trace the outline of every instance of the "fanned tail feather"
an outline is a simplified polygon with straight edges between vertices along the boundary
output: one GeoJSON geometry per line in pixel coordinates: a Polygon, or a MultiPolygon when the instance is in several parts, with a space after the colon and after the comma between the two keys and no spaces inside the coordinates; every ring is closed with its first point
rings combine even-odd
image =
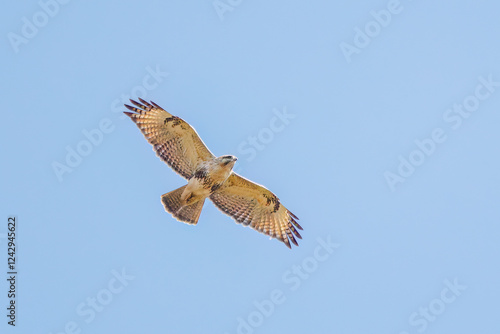
{"type": "Polygon", "coordinates": [[[164,207],[166,211],[170,213],[179,221],[194,225],[197,224],[199,218],[204,204],[205,198],[189,205],[184,205],[184,203],[181,199],[181,196],[186,186],[184,186],[165,194],[161,196],[161,200],[164,207]]]}

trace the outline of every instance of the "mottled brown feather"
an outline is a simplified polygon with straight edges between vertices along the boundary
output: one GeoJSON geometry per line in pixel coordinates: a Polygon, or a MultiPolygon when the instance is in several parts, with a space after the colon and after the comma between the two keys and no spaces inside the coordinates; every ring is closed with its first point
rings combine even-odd
{"type": "Polygon", "coordinates": [[[295,220],[297,217],[283,206],[275,195],[270,191],[264,187],[249,180],[233,172],[220,188],[209,197],[212,201],[221,211],[230,216],[237,222],[250,227],[258,231],[283,242],[287,247],[291,248],[290,241],[297,246],[298,244],[295,237],[302,239],[296,228],[303,229],[295,220]],[[280,205],[276,211],[276,202],[272,202],[275,201],[280,205]],[[274,201],[269,201],[270,197],[274,201]]]}
{"type": "Polygon", "coordinates": [[[178,173],[186,179],[190,179],[194,173],[196,168],[200,162],[210,160],[216,157],[209,150],[198,135],[194,128],[182,119],[172,115],[153,102],[149,102],[139,98],[140,102],[130,100],[135,107],[128,105],[124,105],[133,112],[125,112],[136,124],[151,145],[158,156],[178,173]]]}

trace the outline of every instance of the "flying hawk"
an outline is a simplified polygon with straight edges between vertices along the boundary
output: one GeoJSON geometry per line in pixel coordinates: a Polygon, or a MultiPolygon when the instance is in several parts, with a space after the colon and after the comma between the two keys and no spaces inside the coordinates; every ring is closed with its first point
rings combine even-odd
{"type": "Polygon", "coordinates": [[[167,212],[171,213],[177,220],[190,224],[197,224],[205,201],[207,197],[222,211],[233,218],[236,222],[252,228],[284,243],[287,247],[291,248],[290,241],[298,246],[295,236],[302,239],[297,229],[303,230],[297,222],[298,218],[281,204],[277,196],[264,187],[249,180],[239,175],[232,170],[237,158],[231,155],[215,157],[205,145],[193,127],[180,118],[172,115],[153,102],[148,102],[139,98],[141,103],[130,100],[136,107],[125,105],[131,112],[123,112],[133,120],[151,145],[159,158],[165,162],[175,171],[189,181],[186,185],[161,196],[161,200],[167,212]]]}

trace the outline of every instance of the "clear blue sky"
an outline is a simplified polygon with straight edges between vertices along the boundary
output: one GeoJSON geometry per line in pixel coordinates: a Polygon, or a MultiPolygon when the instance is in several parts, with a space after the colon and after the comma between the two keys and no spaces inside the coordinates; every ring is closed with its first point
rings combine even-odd
{"type": "Polygon", "coordinates": [[[498,41],[500,4],[494,1],[377,1],[333,2],[220,0],[196,1],[89,2],[44,0],[9,3],[1,15],[2,139],[0,241],[0,306],[1,333],[376,333],[399,334],[430,333],[493,333],[499,331],[500,183],[498,149],[500,138],[500,45],[498,41]],[[304,229],[300,246],[290,250],[281,243],[235,223],[207,201],[197,227],[175,221],[161,206],[160,196],[187,183],[158,159],[133,122],[121,116],[123,99],[143,96],[192,124],[215,155],[238,155],[237,172],[275,191],[282,203],[298,216],[304,229]],[[7,324],[7,217],[17,216],[16,329],[7,324]]]}

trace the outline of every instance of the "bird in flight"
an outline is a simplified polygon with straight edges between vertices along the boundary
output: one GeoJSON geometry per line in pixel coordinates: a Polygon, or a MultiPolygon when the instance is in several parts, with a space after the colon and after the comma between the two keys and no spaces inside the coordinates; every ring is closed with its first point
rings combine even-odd
{"type": "Polygon", "coordinates": [[[297,229],[303,230],[297,222],[298,218],[281,204],[277,196],[266,188],[239,175],[232,170],[237,158],[231,155],[214,156],[200,138],[194,128],[180,118],[172,115],[153,102],[148,102],[140,98],[140,103],[130,99],[133,106],[124,104],[131,112],[123,112],[134,121],[145,137],[152,146],[158,157],[166,163],[176,172],[189,181],[186,185],[161,196],[161,200],[166,211],[178,220],[193,225],[197,224],[206,198],[210,199],[216,207],[226,214],[232,217],[235,221],[281,241],[290,249],[290,242],[297,246],[296,237],[302,239],[297,229]]]}

